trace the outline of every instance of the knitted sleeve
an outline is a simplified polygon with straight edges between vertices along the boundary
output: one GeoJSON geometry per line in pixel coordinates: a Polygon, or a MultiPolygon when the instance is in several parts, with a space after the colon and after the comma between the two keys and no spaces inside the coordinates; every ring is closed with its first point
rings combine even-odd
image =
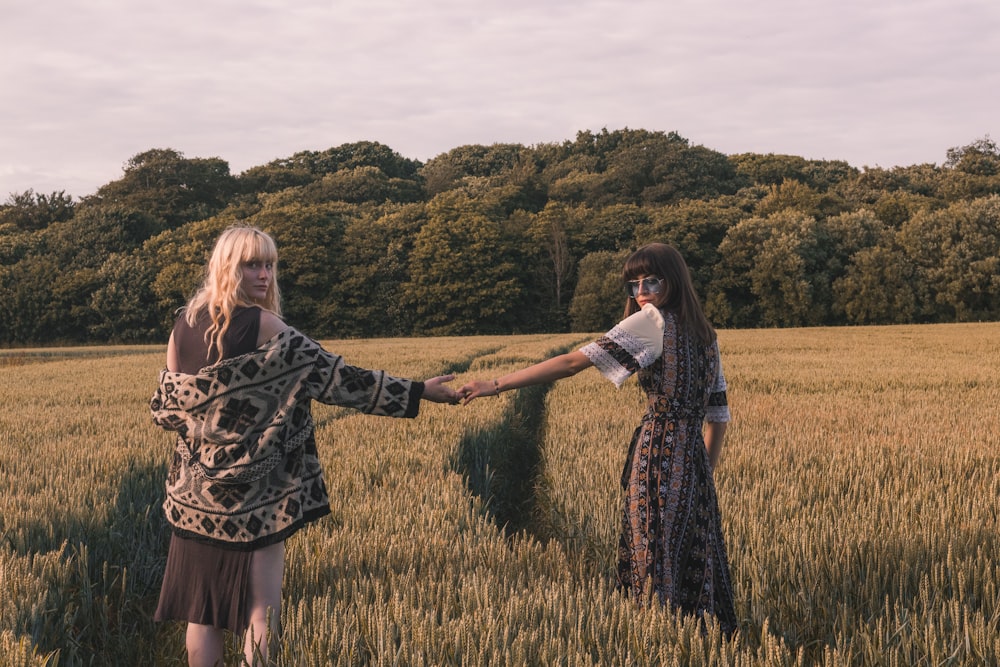
{"type": "Polygon", "coordinates": [[[392,376],[381,370],[369,370],[347,364],[343,358],[319,347],[312,370],[303,383],[311,398],[324,403],[353,408],[369,414],[384,416],[412,418],[418,414],[424,383],[392,376]]]}

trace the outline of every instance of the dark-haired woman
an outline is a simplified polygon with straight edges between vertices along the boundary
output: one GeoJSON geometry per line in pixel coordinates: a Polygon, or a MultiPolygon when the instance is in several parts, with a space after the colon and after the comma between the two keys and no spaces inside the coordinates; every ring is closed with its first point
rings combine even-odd
{"type": "Polygon", "coordinates": [[[726,549],[724,545],[713,473],[720,456],[729,415],[726,388],[715,331],[703,313],[683,258],[674,247],[657,243],[642,247],[628,258],[622,270],[627,293],[625,318],[604,336],[580,349],[494,379],[469,382],[459,390],[464,402],[513,389],[552,382],[593,366],[618,386],[634,373],[648,397],[646,411],[631,440],[621,481],[624,493],[621,535],[618,550],[618,585],[640,603],[653,599],[691,615],[713,614],[728,635],[737,628],[726,549]]]}

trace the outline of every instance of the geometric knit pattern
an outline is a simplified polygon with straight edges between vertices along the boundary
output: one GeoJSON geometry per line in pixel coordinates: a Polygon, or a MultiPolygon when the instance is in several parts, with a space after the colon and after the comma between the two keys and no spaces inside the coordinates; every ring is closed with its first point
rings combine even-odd
{"type": "MultiPolygon", "coordinates": [[[[724,544],[717,497],[702,430],[711,405],[712,421],[728,421],[729,415],[717,344],[705,345],[678,326],[674,313],[666,310],[662,356],[648,368],[638,371],[638,382],[647,395],[647,409],[630,443],[621,480],[624,497],[618,553],[618,587],[642,604],[654,601],[690,615],[714,614],[725,633],[732,633],[737,626],[727,553],[724,544]]],[[[612,351],[619,346],[615,341],[602,338],[597,344],[612,351]]]]}
{"type": "Polygon", "coordinates": [[[164,509],[169,522],[177,534],[224,548],[250,550],[282,541],[307,523],[329,513],[329,500],[317,453],[310,404],[311,400],[353,408],[374,415],[409,417],[417,415],[423,384],[390,376],[384,372],[353,367],[295,329],[288,328],[251,353],[224,360],[193,375],[163,370],[150,405],[153,422],[177,435],[174,455],[168,476],[164,509]]]}

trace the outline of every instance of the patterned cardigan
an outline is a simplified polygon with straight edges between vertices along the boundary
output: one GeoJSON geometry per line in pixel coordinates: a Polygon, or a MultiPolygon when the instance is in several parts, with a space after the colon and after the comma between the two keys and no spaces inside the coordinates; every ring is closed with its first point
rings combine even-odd
{"type": "Polygon", "coordinates": [[[193,375],[163,370],[150,405],[154,423],[177,434],[175,452],[166,485],[165,514],[177,535],[237,550],[251,550],[282,541],[306,524],[330,512],[329,501],[317,453],[310,400],[354,408],[369,414],[412,418],[418,411],[424,383],[392,377],[382,372],[353,367],[295,329],[284,330],[253,352],[219,362],[193,375]]]}

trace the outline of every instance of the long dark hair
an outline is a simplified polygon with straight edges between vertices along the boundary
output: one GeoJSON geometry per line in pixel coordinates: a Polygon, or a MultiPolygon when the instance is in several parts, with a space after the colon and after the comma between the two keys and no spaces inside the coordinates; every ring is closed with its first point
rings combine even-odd
{"type": "MultiPolygon", "coordinates": [[[[694,289],[688,268],[681,254],[672,246],[661,243],[651,243],[640,248],[627,258],[624,265],[622,275],[624,281],[634,280],[641,276],[656,276],[664,279],[665,299],[661,307],[676,313],[679,325],[686,328],[707,344],[716,340],[715,330],[704,314],[700,301],[694,289]]],[[[625,307],[625,317],[637,312],[639,308],[637,301],[629,295],[625,307]]]]}

